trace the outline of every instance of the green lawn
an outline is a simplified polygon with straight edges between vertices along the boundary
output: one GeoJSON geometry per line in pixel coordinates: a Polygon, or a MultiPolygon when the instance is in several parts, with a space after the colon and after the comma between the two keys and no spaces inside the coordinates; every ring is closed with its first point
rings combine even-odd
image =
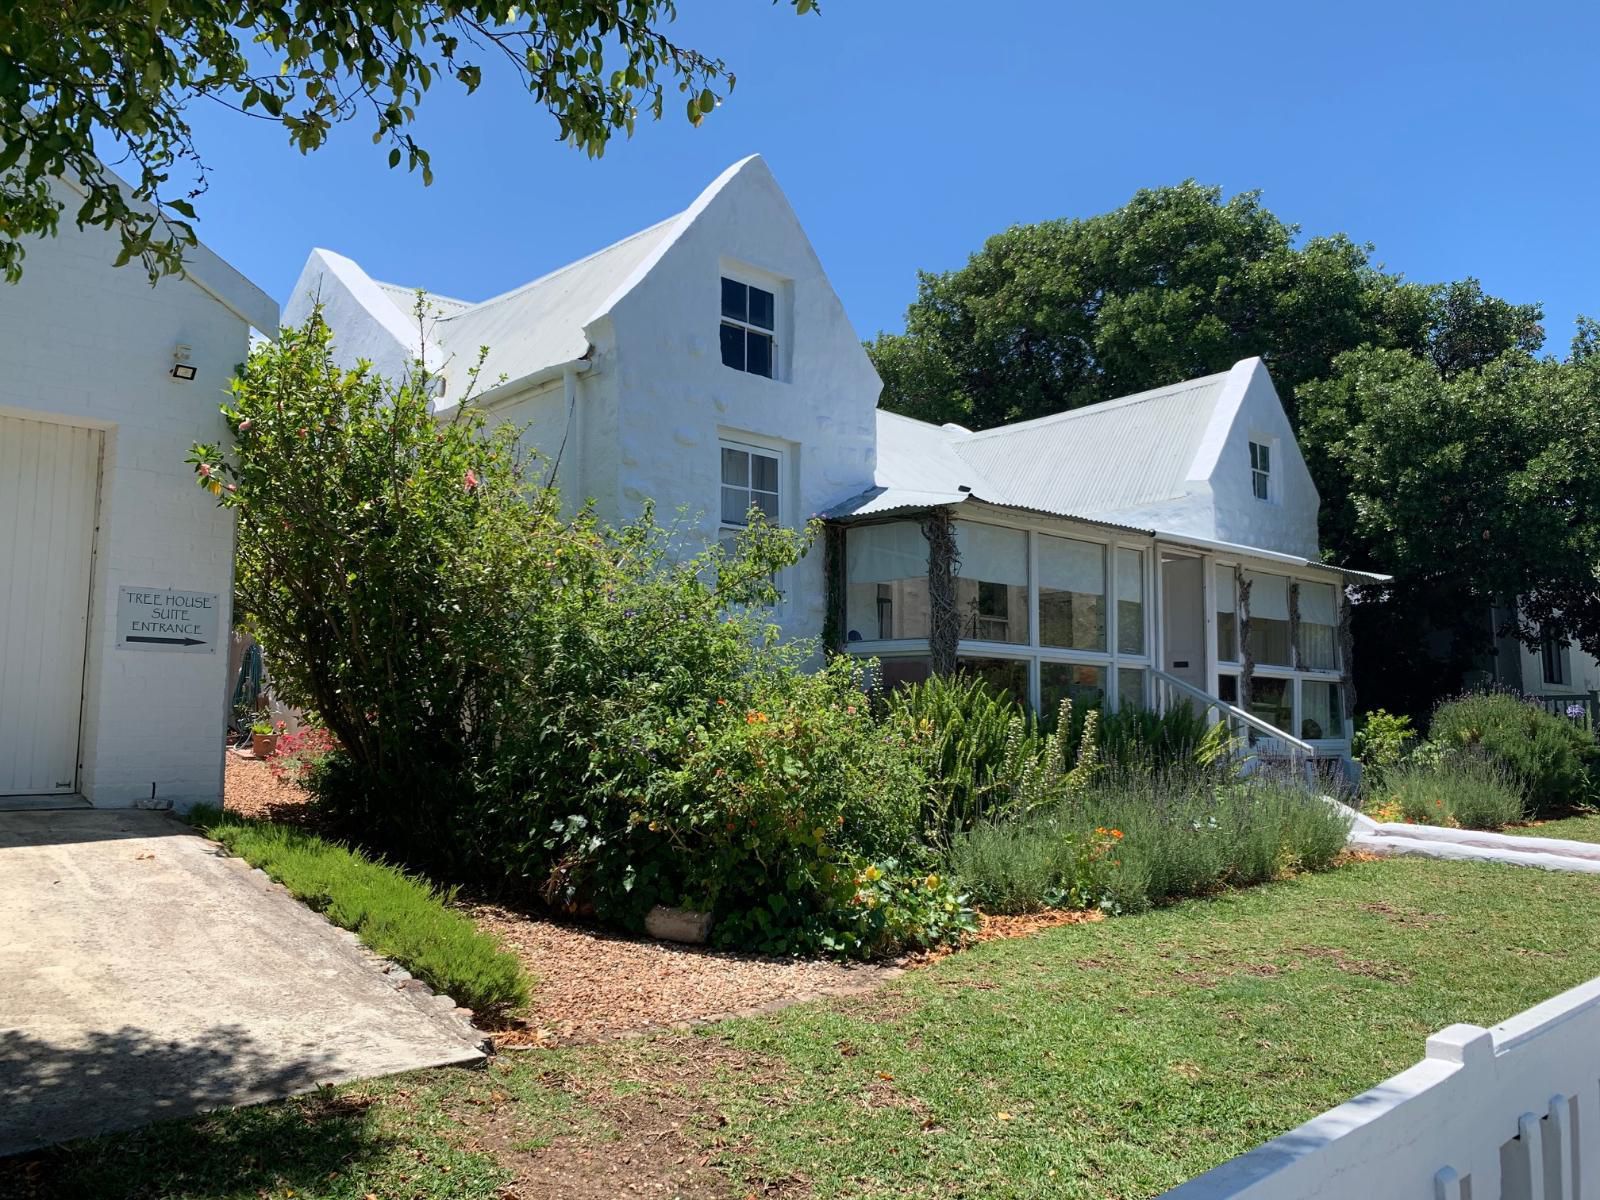
{"type": "Polygon", "coordinates": [[[1589,842],[1600,842],[1600,813],[1585,813],[1574,816],[1507,828],[1504,832],[1515,835],[1557,838],[1589,842]]]}
{"type": "Polygon", "coordinates": [[[305,1198],[611,1197],[639,1190],[688,1197],[1140,1197],[1152,1195],[1333,1105],[1420,1058],[1427,1033],[1455,1021],[1494,1022],[1600,972],[1599,879],[1538,871],[1406,859],[1375,862],[1148,914],[984,945],[909,974],[874,995],[816,1003],[703,1031],[573,1050],[505,1055],[486,1072],[437,1071],[79,1145],[27,1165],[37,1196],[305,1198]]]}

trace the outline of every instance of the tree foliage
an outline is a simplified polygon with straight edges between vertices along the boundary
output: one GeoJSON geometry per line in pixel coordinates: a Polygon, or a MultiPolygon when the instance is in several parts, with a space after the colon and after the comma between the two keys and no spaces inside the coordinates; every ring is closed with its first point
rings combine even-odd
{"type": "Polygon", "coordinates": [[[1101,215],[1014,227],[990,238],[963,268],[921,275],[903,335],[882,334],[867,346],[884,381],[883,406],[937,423],[952,421],[978,428],[1044,415],[1226,369],[1242,357],[1263,356],[1291,415],[1301,383],[1326,376],[1336,355],[1363,345],[1398,348],[1430,358],[1447,374],[1484,363],[1507,348],[1536,349],[1542,340],[1540,308],[1487,297],[1474,279],[1446,285],[1410,284],[1372,264],[1369,249],[1341,235],[1296,242],[1297,231],[1264,208],[1253,191],[1224,200],[1220,189],[1188,183],[1139,192],[1122,208],[1101,215]]]}
{"type": "MultiPolygon", "coordinates": [[[[47,186],[54,175],[79,180],[85,192],[75,221],[118,231],[123,246],[120,264],[139,257],[152,278],[180,269],[183,247],[193,243],[194,200],[204,189],[204,171],[185,111],[194,100],[211,100],[284,127],[291,144],[305,153],[323,146],[334,127],[367,113],[373,123],[373,143],[389,143],[389,166],[405,164],[431,182],[428,151],[411,134],[417,108],[435,82],[449,77],[471,93],[490,69],[507,72],[556,120],[559,137],[595,157],[614,134],[631,134],[642,111],[659,120],[670,88],[678,91],[690,122],[698,124],[735,85],[726,63],[671,41],[663,31],[676,17],[675,0],[358,0],[335,6],[300,0],[10,0],[0,8],[0,266],[12,282],[21,276],[24,238],[55,232],[65,205],[47,186]],[[121,187],[95,154],[97,141],[120,149],[134,172],[128,187],[121,187]]],[[[815,10],[815,0],[786,0],[799,14],[815,10]]]]}

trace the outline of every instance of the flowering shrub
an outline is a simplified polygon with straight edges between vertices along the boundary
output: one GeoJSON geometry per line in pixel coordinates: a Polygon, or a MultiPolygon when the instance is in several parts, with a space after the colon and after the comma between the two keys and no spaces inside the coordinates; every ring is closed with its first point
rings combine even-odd
{"type": "Polygon", "coordinates": [[[1595,739],[1584,727],[1551,713],[1513,693],[1484,692],[1464,695],[1442,703],[1433,714],[1429,732],[1430,739],[1443,749],[1466,750],[1492,761],[1525,789],[1528,803],[1535,813],[1551,813],[1582,805],[1591,798],[1593,783],[1590,773],[1600,755],[1595,739]]]}
{"type": "Polygon", "coordinates": [[[309,725],[293,733],[284,733],[279,736],[274,754],[267,759],[268,770],[279,783],[304,787],[311,775],[337,747],[337,741],[330,732],[321,726],[309,725]]]}
{"type": "Polygon", "coordinates": [[[1471,829],[1498,829],[1524,818],[1526,805],[1525,793],[1516,778],[1501,766],[1481,755],[1451,750],[1435,762],[1413,761],[1391,772],[1377,802],[1367,808],[1373,819],[1471,829]]]}
{"type": "MultiPolygon", "coordinates": [[[[919,906],[856,903],[855,876],[876,862],[920,871],[913,831],[927,782],[914,756],[869,717],[858,674],[843,665],[813,676],[802,670],[811,648],[780,646],[767,618],[781,573],[804,555],[813,534],[771,527],[757,516],[731,555],[693,530],[662,529],[649,511],[621,528],[606,528],[587,509],[566,517],[554,490],[532,486],[511,428],[489,430],[468,389],[446,420],[435,418],[426,370],[398,383],[336,366],[326,325],[317,317],[253,351],[223,412],[231,444],[193,448],[197,482],[239,517],[238,607],[256,619],[283,698],[319,711],[339,748],[303,747],[284,766],[302,776],[334,829],[417,868],[531,895],[632,928],[655,902],[711,907],[724,944],[865,953],[924,937],[899,918],[919,906]]],[[[948,925],[942,891],[927,914],[948,925]]]]}

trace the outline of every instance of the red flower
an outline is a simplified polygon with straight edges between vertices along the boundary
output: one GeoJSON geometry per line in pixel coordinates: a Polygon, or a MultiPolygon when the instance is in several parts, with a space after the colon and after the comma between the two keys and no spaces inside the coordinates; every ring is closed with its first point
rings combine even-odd
{"type": "Polygon", "coordinates": [[[476,489],[479,484],[479,479],[474,470],[470,468],[465,472],[464,483],[464,490],[470,492],[476,489]]]}

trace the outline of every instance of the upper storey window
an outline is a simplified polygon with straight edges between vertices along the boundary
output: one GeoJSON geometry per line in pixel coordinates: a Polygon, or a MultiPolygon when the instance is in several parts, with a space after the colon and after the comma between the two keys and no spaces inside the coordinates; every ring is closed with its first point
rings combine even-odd
{"type": "Polygon", "coordinates": [[[770,378],[774,377],[776,305],[774,293],[724,276],[721,280],[721,319],[720,337],[722,362],[729,367],[770,378]]]}
{"type": "Polygon", "coordinates": [[[1267,443],[1251,441],[1249,447],[1253,495],[1259,500],[1266,501],[1270,499],[1271,489],[1271,456],[1270,447],[1267,443]]]}

